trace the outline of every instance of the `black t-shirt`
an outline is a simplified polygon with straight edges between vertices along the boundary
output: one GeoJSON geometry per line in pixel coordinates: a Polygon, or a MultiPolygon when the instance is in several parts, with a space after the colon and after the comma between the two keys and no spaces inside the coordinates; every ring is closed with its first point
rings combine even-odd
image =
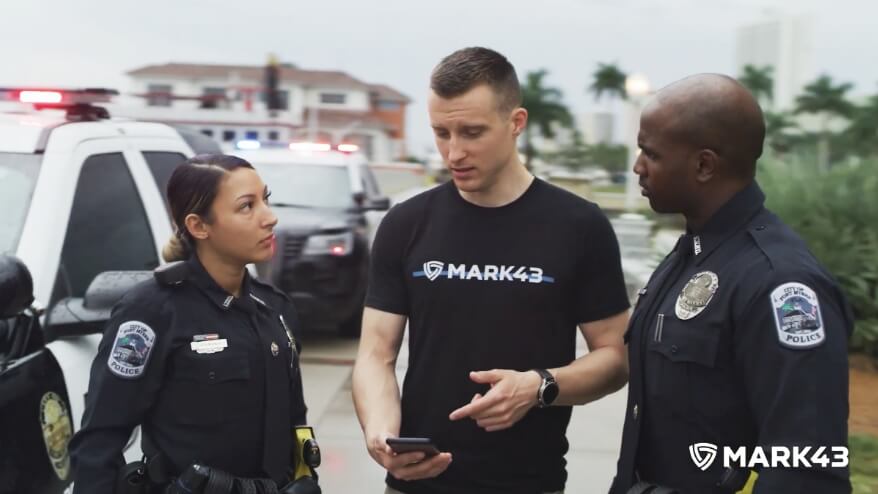
{"type": "Polygon", "coordinates": [[[450,412],[468,403],[475,393],[487,393],[487,386],[471,382],[469,371],[496,369],[525,370],[565,366],[575,359],[576,324],[604,319],[629,308],[621,267],[618,245],[610,223],[596,205],[536,178],[524,194],[512,203],[494,208],[479,207],[463,199],[451,181],[391,208],[381,224],[374,242],[366,306],[409,317],[409,365],[402,392],[402,420],[400,436],[431,437],[442,451],[452,452],[453,460],[447,471],[435,479],[407,483],[388,476],[388,485],[409,494],[434,493],[529,493],[562,490],[566,481],[564,454],[569,450],[565,435],[572,407],[533,409],[511,429],[488,433],[470,419],[449,421],[450,412]]]}

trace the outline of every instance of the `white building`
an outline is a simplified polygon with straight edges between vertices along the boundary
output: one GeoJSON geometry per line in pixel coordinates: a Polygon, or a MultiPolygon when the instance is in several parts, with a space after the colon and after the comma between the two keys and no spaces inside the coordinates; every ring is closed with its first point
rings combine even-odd
{"type": "Polygon", "coordinates": [[[794,105],[796,96],[801,92],[803,87],[814,79],[813,24],[812,19],[806,15],[796,17],[783,17],[756,23],[739,28],[737,35],[736,64],[737,74],[741,74],[747,64],[757,67],[774,66],[773,110],[790,110],[794,105]]]}
{"type": "Polygon", "coordinates": [[[265,102],[265,66],[253,66],[167,63],[139,68],[126,73],[132,80],[130,104],[117,104],[112,111],[114,115],[188,126],[227,145],[246,139],[283,142],[305,140],[314,140],[331,144],[356,143],[372,161],[391,161],[405,157],[405,114],[409,98],[386,85],[365,83],[343,72],[304,70],[287,63],[278,66],[278,93],[281,110],[269,111],[265,102]]]}
{"type": "Polygon", "coordinates": [[[584,142],[589,145],[602,144],[608,144],[613,142],[615,121],[615,115],[609,111],[602,111],[598,112],[589,112],[581,114],[577,120],[578,129],[583,137],[584,142]]]}

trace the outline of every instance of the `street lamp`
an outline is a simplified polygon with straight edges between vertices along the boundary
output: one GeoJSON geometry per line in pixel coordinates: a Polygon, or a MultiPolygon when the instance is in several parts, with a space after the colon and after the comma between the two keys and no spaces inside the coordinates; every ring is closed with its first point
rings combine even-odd
{"type": "Polygon", "coordinates": [[[628,99],[627,140],[629,151],[629,165],[627,175],[625,194],[625,210],[630,213],[634,213],[639,192],[638,177],[633,171],[633,165],[637,158],[639,151],[639,147],[637,143],[637,137],[639,128],[640,114],[643,102],[650,93],[650,85],[648,80],[643,74],[632,74],[625,79],[625,88],[628,99]]]}

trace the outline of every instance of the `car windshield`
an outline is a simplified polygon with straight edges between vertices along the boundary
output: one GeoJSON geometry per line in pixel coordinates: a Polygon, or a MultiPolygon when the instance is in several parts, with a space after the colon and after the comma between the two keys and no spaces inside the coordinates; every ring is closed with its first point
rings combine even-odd
{"type": "Polygon", "coordinates": [[[20,153],[6,153],[0,152],[0,211],[4,211],[0,218],[0,253],[14,253],[18,244],[32,197],[43,155],[20,153]]]}
{"type": "Polygon", "coordinates": [[[265,164],[253,163],[263,180],[272,193],[270,201],[274,206],[281,207],[286,206],[293,207],[334,208],[338,209],[351,207],[353,203],[351,186],[347,168],[343,166],[313,165],[303,164],[265,164]]]}

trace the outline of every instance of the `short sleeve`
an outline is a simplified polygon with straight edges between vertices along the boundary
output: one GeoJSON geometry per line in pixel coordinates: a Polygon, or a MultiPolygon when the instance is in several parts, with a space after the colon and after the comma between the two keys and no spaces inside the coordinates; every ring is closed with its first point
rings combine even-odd
{"type": "Polygon", "coordinates": [[[578,323],[586,323],[608,318],[627,310],[630,306],[622,268],[619,246],[615,233],[608,219],[598,208],[594,206],[594,212],[583,226],[585,246],[582,250],[584,254],[580,264],[579,275],[576,281],[576,315],[578,323]]]}
{"type": "Polygon", "coordinates": [[[407,236],[407,230],[399,204],[387,212],[378,229],[373,242],[370,262],[368,288],[365,302],[366,306],[383,311],[403,315],[408,315],[409,309],[409,299],[406,287],[404,264],[404,249],[407,236]]]}

